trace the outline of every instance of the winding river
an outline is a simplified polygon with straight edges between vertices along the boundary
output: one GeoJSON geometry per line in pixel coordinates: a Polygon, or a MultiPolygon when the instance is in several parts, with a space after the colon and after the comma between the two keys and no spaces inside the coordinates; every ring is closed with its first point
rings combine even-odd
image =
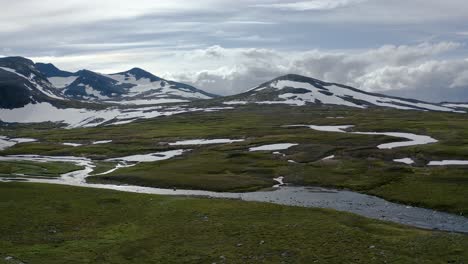
{"type": "MultiPolygon", "coordinates": [[[[407,206],[401,204],[393,203],[377,197],[350,191],[311,187],[296,187],[284,185],[281,178],[275,178],[279,183],[273,191],[266,191],[242,193],[225,193],[196,190],[176,190],[126,185],[94,184],[87,183],[86,179],[93,171],[95,166],[90,159],[75,157],[55,157],[28,155],[24,156],[16,156],[0,157],[0,161],[7,160],[46,162],[70,162],[84,167],[84,169],[64,174],[55,179],[18,177],[12,178],[0,178],[1,182],[24,181],[38,183],[60,184],[64,185],[113,190],[127,192],[166,195],[181,195],[236,199],[247,201],[264,202],[283,205],[334,209],[340,211],[353,213],[370,218],[388,221],[420,228],[453,232],[468,233],[468,218],[447,213],[422,208],[407,206]]],[[[119,163],[118,167],[129,166],[119,163]]]]}

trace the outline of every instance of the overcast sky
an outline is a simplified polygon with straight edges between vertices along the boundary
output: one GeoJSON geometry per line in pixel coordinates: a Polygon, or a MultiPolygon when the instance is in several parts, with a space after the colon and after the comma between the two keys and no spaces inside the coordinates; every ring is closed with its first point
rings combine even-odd
{"type": "Polygon", "coordinates": [[[468,101],[468,0],[335,0],[296,1],[276,0],[200,0],[194,1],[166,0],[40,0],[0,0],[2,11],[0,18],[0,56],[25,56],[41,62],[52,62],[62,69],[73,71],[84,68],[106,73],[122,71],[134,67],[143,68],[159,76],[189,83],[210,92],[226,95],[241,92],[283,74],[294,73],[354,86],[363,90],[405,96],[434,101],[468,101]]]}

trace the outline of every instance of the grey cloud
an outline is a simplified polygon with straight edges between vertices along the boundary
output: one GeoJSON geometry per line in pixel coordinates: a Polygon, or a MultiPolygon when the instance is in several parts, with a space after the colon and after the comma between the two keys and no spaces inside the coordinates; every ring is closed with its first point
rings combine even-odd
{"type": "Polygon", "coordinates": [[[67,70],[86,68],[106,72],[119,71],[138,66],[149,70],[157,74],[189,82],[214,93],[229,94],[241,91],[282,74],[295,73],[353,85],[366,90],[393,93],[417,90],[431,91],[420,95],[436,100],[435,90],[462,91],[467,82],[464,65],[468,50],[462,43],[466,42],[468,1],[462,0],[366,0],[248,0],[230,1],[226,0],[172,1],[137,0],[133,1],[117,0],[45,0],[41,1],[31,0],[14,1],[0,0],[3,12],[0,18],[0,52],[5,55],[18,55],[31,57],[37,61],[52,62],[67,70]],[[437,44],[415,44],[429,40],[437,44]]]}

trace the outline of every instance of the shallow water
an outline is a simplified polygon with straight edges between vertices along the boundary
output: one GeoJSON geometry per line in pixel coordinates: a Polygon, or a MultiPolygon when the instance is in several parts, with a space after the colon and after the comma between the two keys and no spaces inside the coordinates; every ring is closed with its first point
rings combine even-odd
{"type": "Polygon", "coordinates": [[[468,218],[447,213],[422,208],[407,206],[401,204],[393,203],[377,197],[345,190],[340,190],[312,187],[298,187],[282,186],[273,191],[268,191],[244,193],[223,193],[195,190],[179,190],[123,185],[92,184],[65,179],[52,179],[6,178],[0,180],[5,182],[16,181],[25,181],[39,183],[44,183],[59,184],[122,191],[127,192],[151,194],[166,195],[175,195],[200,196],[205,197],[238,199],[246,201],[264,202],[282,205],[319,208],[324,208],[353,213],[370,218],[388,221],[407,225],[420,228],[455,232],[468,233],[468,218]]]}
{"type": "MultiPolygon", "coordinates": [[[[99,184],[91,184],[86,182],[86,178],[91,174],[95,167],[90,159],[74,157],[15,156],[10,157],[0,157],[0,160],[26,160],[42,162],[55,161],[73,162],[84,167],[84,169],[64,174],[60,178],[54,179],[20,177],[10,178],[0,178],[2,182],[21,181],[56,184],[114,190],[128,192],[165,195],[177,195],[200,196],[219,198],[227,198],[294,206],[324,208],[353,213],[370,218],[384,220],[421,228],[468,233],[468,218],[447,213],[439,212],[428,209],[407,206],[390,202],[380,198],[350,191],[321,188],[284,186],[282,177],[274,179],[278,182],[274,191],[267,191],[244,193],[224,193],[196,190],[179,190],[123,185],[99,184]]],[[[121,163],[116,166],[123,166],[121,163]]]]}

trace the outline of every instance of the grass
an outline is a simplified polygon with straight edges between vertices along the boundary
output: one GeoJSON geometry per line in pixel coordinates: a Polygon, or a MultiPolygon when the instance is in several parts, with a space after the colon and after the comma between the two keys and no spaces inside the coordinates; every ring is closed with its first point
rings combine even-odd
{"type": "Polygon", "coordinates": [[[226,200],[148,195],[53,185],[24,183],[0,183],[0,240],[0,263],[84,263],[267,263],[464,263],[468,261],[468,236],[464,235],[421,230],[329,210],[281,206],[277,205],[226,200]]]}
{"type": "Polygon", "coordinates": [[[30,176],[56,177],[58,177],[62,174],[82,169],[82,167],[71,163],[59,162],[49,162],[45,163],[43,162],[21,161],[0,161],[0,177],[5,176],[10,177],[16,174],[22,174],[30,176]]]}
{"type": "MultiPolygon", "coordinates": [[[[3,127],[0,133],[7,136],[38,138],[39,142],[20,144],[0,152],[0,155],[28,154],[84,156],[99,161],[109,158],[171,150],[184,147],[171,146],[166,143],[184,139],[211,138],[245,138],[244,142],[222,145],[188,146],[192,151],[180,157],[165,161],[140,164],[134,167],[117,170],[112,174],[89,178],[94,182],[108,182],[159,187],[197,189],[220,191],[248,191],[257,190],[273,185],[272,178],[280,175],[286,177],[286,182],[302,185],[316,185],[350,189],[379,196],[393,201],[464,214],[468,213],[466,198],[468,194],[467,167],[426,167],[427,162],[432,160],[455,159],[468,160],[468,123],[464,114],[414,111],[403,111],[388,109],[354,109],[334,107],[243,106],[229,111],[205,113],[193,113],[146,120],[125,125],[93,128],[67,129],[54,128],[49,125],[19,126],[13,128],[3,127]],[[402,140],[385,136],[359,135],[315,131],[307,128],[287,128],[283,126],[295,124],[336,125],[355,125],[354,131],[407,132],[432,136],[440,141],[434,144],[385,150],[376,149],[376,145],[402,140]],[[283,151],[284,157],[267,153],[249,153],[248,148],[271,143],[299,143],[296,147],[283,151]],[[393,159],[409,157],[417,161],[413,167],[394,163],[393,159]],[[64,147],[60,142],[78,142],[86,144],[79,147],[64,147]],[[113,140],[111,144],[89,145],[93,140],[113,140]],[[318,161],[328,155],[336,155],[338,160],[326,162],[318,161]],[[293,159],[297,164],[287,163],[293,159]],[[344,117],[339,119],[329,117],[344,117]]],[[[99,173],[108,170],[113,164],[99,165],[99,173]]]]}
{"type": "Polygon", "coordinates": [[[88,182],[98,182],[102,183],[117,182],[123,182],[138,185],[167,188],[175,187],[185,189],[195,189],[219,191],[253,191],[274,185],[273,176],[280,176],[275,173],[280,167],[288,165],[286,161],[276,160],[272,160],[262,153],[248,153],[250,152],[227,153],[211,150],[205,150],[203,151],[193,151],[184,157],[163,161],[151,163],[141,163],[133,167],[124,168],[110,174],[92,177],[88,178],[88,182]]]}

